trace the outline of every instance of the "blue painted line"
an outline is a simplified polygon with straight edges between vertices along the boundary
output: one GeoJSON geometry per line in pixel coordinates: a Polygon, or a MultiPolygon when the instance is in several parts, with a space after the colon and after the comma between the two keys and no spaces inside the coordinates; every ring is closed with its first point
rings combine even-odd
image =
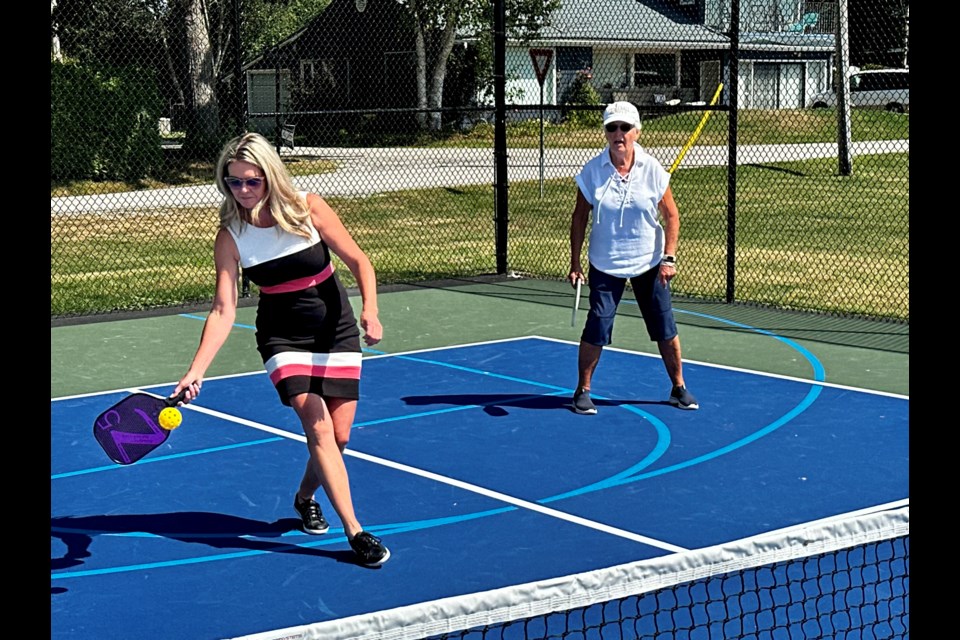
{"type": "Polygon", "coordinates": [[[779,336],[770,331],[757,328],[734,321],[707,314],[689,311],[677,310],[677,313],[681,313],[713,320],[748,330],[760,334],[768,336],[785,344],[800,353],[810,364],[813,370],[815,380],[821,382],[825,381],[825,369],[813,353],[808,350],[791,339],[779,336]]]}
{"type": "Polygon", "coordinates": [[[715,451],[679,464],[674,465],[648,473],[628,478],[612,484],[611,486],[624,484],[661,475],[693,466],[697,464],[711,460],[736,450],[769,434],[788,423],[809,408],[822,392],[822,387],[814,386],[808,392],[803,401],[786,414],[766,427],[715,451]]]}
{"type": "MultiPolygon", "coordinates": [[[[137,466],[164,461],[188,457],[210,453],[280,441],[285,439],[280,436],[234,444],[208,448],[187,452],[162,456],[151,457],[142,459],[136,463],[137,466]]],[[[111,471],[129,467],[131,465],[113,465],[55,474],[51,476],[51,480],[61,478],[81,475],[104,471],[111,471]]]]}
{"type": "MultiPolygon", "coordinates": [[[[480,408],[499,405],[502,402],[498,400],[493,400],[489,402],[451,407],[436,410],[420,412],[387,418],[378,419],[354,423],[355,427],[399,422],[417,418],[480,408]]],[[[510,402],[522,402],[526,400],[530,400],[542,398],[544,394],[533,394],[516,398],[510,398],[510,402]]],[[[555,396],[561,393],[569,392],[569,390],[549,393],[548,396],[555,396]]],[[[439,365],[443,366],[443,363],[432,363],[439,365]]]]}
{"type": "MultiPolygon", "coordinates": [[[[715,451],[683,463],[645,474],[639,473],[661,457],[669,447],[671,439],[668,427],[655,416],[629,405],[621,405],[623,409],[633,412],[649,421],[657,431],[657,442],[649,455],[636,464],[604,480],[561,494],[541,499],[536,502],[543,504],[641,480],[679,470],[720,457],[771,433],[803,413],[820,395],[822,388],[818,386],[811,388],[804,400],[781,417],[750,435],[715,451]]],[[[778,340],[797,351],[811,364],[816,382],[825,381],[825,371],[821,363],[811,352],[792,340],[779,336],[772,332],[708,314],[679,311],[749,330],[778,340]]],[[[402,359],[452,368],[467,372],[493,376],[512,381],[569,392],[570,388],[564,388],[510,376],[502,376],[489,372],[412,356],[396,356],[402,359]]]]}
{"type": "MultiPolygon", "coordinates": [[[[644,474],[638,473],[664,454],[669,445],[670,432],[663,423],[647,413],[628,405],[621,406],[645,418],[653,424],[658,433],[657,444],[648,456],[635,465],[604,480],[569,492],[538,500],[541,504],[607,488],[635,482],[690,467],[734,451],[771,433],[800,415],[816,401],[822,390],[818,385],[811,388],[802,402],[773,422],[750,435],[714,451],[682,463],[644,474]]],[[[87,571],[51,573],[51,579],[58,579],[199,563],[260,555],[275,551],[247,551],[213,556],[87,571]]],[[[451,524],[513,511],[516,507],[511,507],[450,517],[374,526],[369,528],[380,536],[451,524]]],[[[809,351],[793,341],[770,332],[715,316],[677,310],[694,315],[750,330],[776,339],[796,350],[810,363],[817,381],[825,381],[825,371],[816,357],[809,351]]],[[[537,386],[563,392],[570,389],[460,366],[409,356],[396,356],[403,359],[434,365],[445,366],[464,371],[537,386]]],[[[320,546],[346,541],[343,537],[303,544],[297,546],[320,546]]],[[[200,452],[151,459],[150,461],[195,455],[200,452]]],[[[442,410],[434,413],[446,413],[442,410]]]]}
{"type": "MultiPolygon", "coordinates": [[[[186,565],[228,560],[284,552],[276,549],[268,550],[251,550],[183,559],[78,571],[65,571],[51,574],[51,579],[62,579],[131,572],[140,570],[182,566],[186,565]]],[[[366,530],[379,536],[398,534],[493,516],[516,510],[516,507],[511,506],[461,516],[430,519],[405,523],[367,527],[366,530]]],[[[289,545],[304,548],[320,547],[347,543],[347,539],[342,528],[332,531],[339,531],[341,535],[325,535],[323,539],[289,545]]],[[[215,539],[242,537],[246,539],[271,540],[255,536],[232,536],[225,534],[206,536],[215,539]]],[[[64,533],[95,535],[99,532],[67,529],[58,531],[64,533]]],[[[173,535],[143,534],[136,537],[167,538],[181,538],[173,535]]],[[[202,536],[186,534],[181,537],[187,540],[202,536]]],[[[119,534],[125,537],[133,534],[119,534]]]]}
{"type": "Polygon", "coordinates": [[[436,366],[440,366],[470,373],[539,387],[552,390],[558,392],[567,392],[572,393],[572,389],[568,387],[557,386],[527,379],[510,376],[464,366],[441,362],[418,357],[398,355],[398,359],[428,364],[436,366]]]}
{"type": "MultiPolygon", "coordinates": [[[[651,465],[664,455],[669,448],[672,438],[669,428],[660,420],[654,416],[629,405],[620,405],[622,409],[638,414],[652,424],[657,434],[656,444],[649,454],[636,464],[608,478],[574,490],[539,500],[538,503],[545,504],[597,491],[633,481],[632,476],[651,465]]],[[[601,396],[593,396],[599,399],[605,399],[601,396]]]]}
{"type": "MultiPolygon", "coordinates": [[[[192,314],[178,314],[182,317],[190,319],[194,319],[204,321],[207,319],[205,316],[199,316],[192,314]]],[[[250,325],[235,323],[233,327],[256,330],[256,327],[250,325]]]]}

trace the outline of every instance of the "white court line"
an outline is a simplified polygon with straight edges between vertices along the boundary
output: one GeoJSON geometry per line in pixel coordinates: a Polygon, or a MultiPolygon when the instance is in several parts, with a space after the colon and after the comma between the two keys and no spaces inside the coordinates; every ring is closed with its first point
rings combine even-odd
{"type": "MultiPolygon", "coordinates": [[[[343,454],[439,482],[507,503],[517,507],[533,511],[599,531],[673,552],[682,552],[688,549],[674,545],[601,523],[576,516],[532,502],[527,501],[476,485],[375,456],[348,449],[343,454]]],[[[191,404],[186,407],[208,415],[280,436],[306,443],[305,436],[202,407],[196,407],[191,404]]]]}
{"type": "MultiPolygon", "coordinates": [[[[870,394],[909,400],[909,395],[899,394],[803,378],[712,363],[684,358],[684,362],[707,367],[744,373],[765,377],[787,380],[819,386],[860,392],[870,394]]],[[[532,339],[575,345],[579,344],[574,341],[536,335],[530,335],[426,348],[402,352],[376,354],[364,356],[364,360],[406,356],[446,350],[532,339]]],[[[124,391],[131,391],[131,389],[116,389],[109,391],[104,391],[51,398],[51,402],[55,401],[97,396],[124,391]]],[[[629,354],[659,359],[660,355],[616,347],[608,345],[603,349],[629,354]]],[[[219,380],[254,375],[266,375],[264,370],[204,378],[205,382],[211,380],[219,380]]],[[[175,380],[174,382],[149,385],[138,388],[144,390],[177,385],[175,380]]]]}

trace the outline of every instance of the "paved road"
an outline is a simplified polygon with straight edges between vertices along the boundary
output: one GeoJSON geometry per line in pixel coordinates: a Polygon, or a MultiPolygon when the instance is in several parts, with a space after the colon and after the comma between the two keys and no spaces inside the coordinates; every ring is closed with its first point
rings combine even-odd
{"type": "MultiPolygon", "coordinates": [[[[295,177],[295,183],[299,188],[330,196],[360,197],[399,190],[486,184],[494,184],[494,158],[492,149],[328,148],[300,148],[295,151],[296,156],[335,161],[339,168],[332,173],[295,177]]],[[[142,213],[182,206],[218,206],[221,196],[212,184],[122,193],[69,197],[51,198],[51,215],[66,215],[97,212],[142,213]]],[[[737,150],[737,164],[755,164],[837,156],[837,145],[832,143],[778,145],[742,145],[737,150]]],[[[573,177],[579,169],[598,150],[588,149],[545,149],[543,178],[548,179],[573,177]]],[[[509,150],[508,173],[510,181],[538,180],[540,176],[540,149],[514,149],[509,150]]],[[[689,150],[682,162],[683,167],[725,165],[728,160],[727,146],[696,146],[689,150]]],[[[909,152],[909,140],[852,143],[853,155],[909,152]]],[[[671,166],[680,151],[680,146],[647,149],[666,166],[671,166]]]]}

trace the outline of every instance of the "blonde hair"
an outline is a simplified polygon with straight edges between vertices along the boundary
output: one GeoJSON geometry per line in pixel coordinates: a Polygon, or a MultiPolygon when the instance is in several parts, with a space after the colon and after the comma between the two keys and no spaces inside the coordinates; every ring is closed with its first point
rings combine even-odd
{"type": "Polygon", "coordinates": [[[264,206],[268,207],[272,219],[283,230],[309,238],[311,234],[310,210],[305,198],[296,189],[287,170],[272,144],[259,133],[246,133],[231,140],[222,148],[215,171],[215,185],[225,198],[220,206],[220,226],[225,229],[238,220],[240,229],[257,217],[264,206]],[[266,195],[249,213],[242,209],[224,181],[230,164],[238,160],[255,165],[262,170],[266,179],[266,195]]]}

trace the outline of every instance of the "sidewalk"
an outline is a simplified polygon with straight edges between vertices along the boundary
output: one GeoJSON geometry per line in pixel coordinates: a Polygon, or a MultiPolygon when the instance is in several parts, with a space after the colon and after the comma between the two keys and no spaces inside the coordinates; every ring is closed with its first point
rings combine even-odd
{"type": "MultiPolygon", "coordinates": [[[[299,188],[328,196],[361,197],[401,190],[485,184],[493,185],[495,177],[493,149],[332,148],[298,147],[294,152],[284,148],[282,155],[334,161],[339,168],[331,173],[294,177],[294,183],[299,188]]],[[[211,184],[120,193],[51,198],[51,215],[74,215],[98,212],[139,213],[193,206],[218,206],[222,196],[211,184]]],[[[778,145],[746,145],[737,148],[737,165],[788,161],[837,156],[837,145],[833,143],[778,145]]],[[[583,164],[597,153],[599,149],[561,149],[549,148],[544,151],[544,179],[572,178],[583,164]]],[[[508,180],[523,181],[540,179],[540,150],[536,148],[514,148],[508,150],[508,180]]],[[[680,167],[721,166],[728,162],[728,148],[724,146],[693,146],[685,156],[680,167]]],[[[909,140],[856,142],[852,146],[853,155],[909,152],[909,140]]],[[[671,166],[680,152],[679,146],[646,149],[666,167],[671,166]]]]}

